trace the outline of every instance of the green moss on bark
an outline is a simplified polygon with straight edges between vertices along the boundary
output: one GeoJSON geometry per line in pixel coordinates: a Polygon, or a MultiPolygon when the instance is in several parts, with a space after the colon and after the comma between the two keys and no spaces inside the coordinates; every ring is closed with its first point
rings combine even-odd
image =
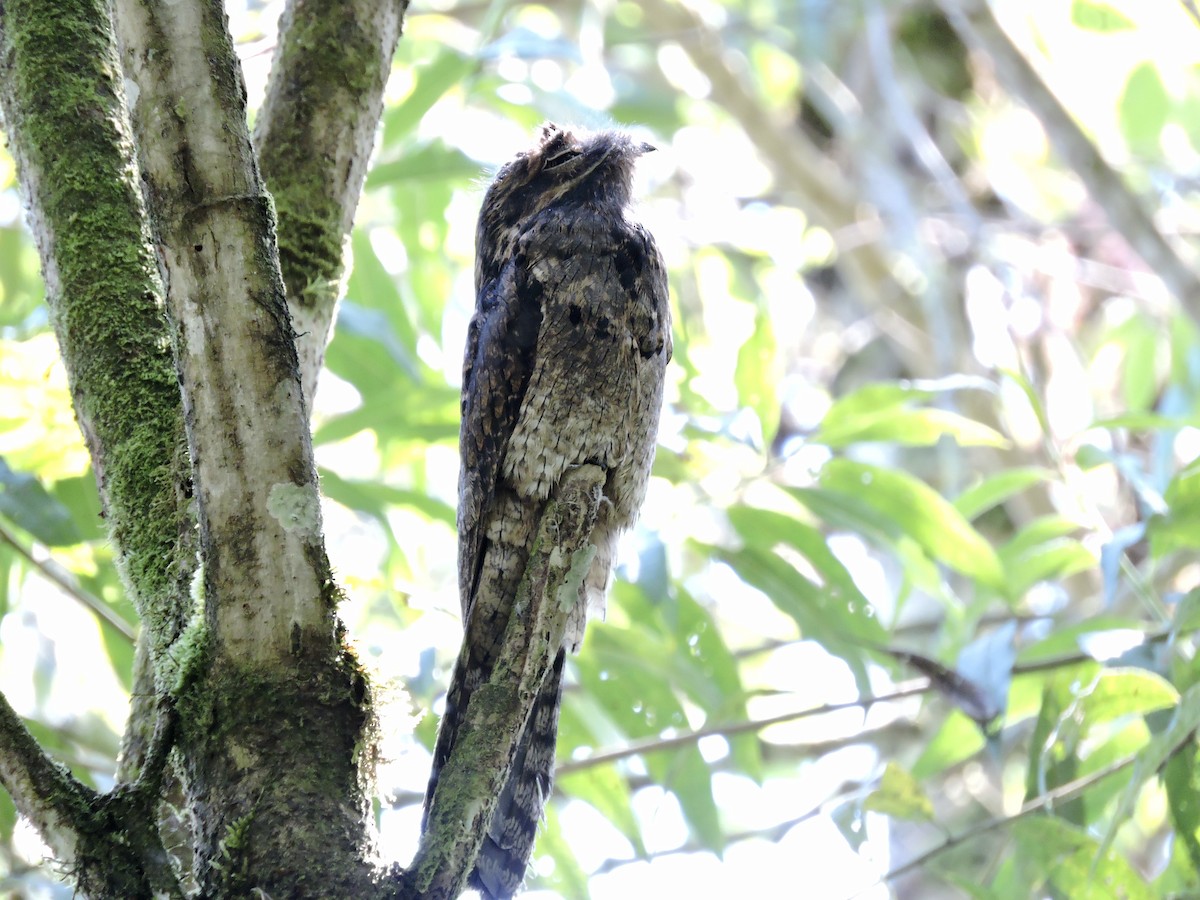
{"type": "Polygon", "coordinates": [[[104,0],[68,0],[50,5],[33,0],[12,0],[4,10],[4,106],[10,137],[29,191],[35,231],[41,249],[53,319],[68,372],[77,415],[94,459],[107,519],[126,581],[157,650],[177,637],[186,619],[193,529],[184,496],[188,468],[179,393],[153,255],[149,246],[122,97],[121,73],[104,0]]]}
{"type": "MultiPolygon", "coordinates": [[[[269,139],[259,141],[260,158],[268,190],[273,194],[278,213],[280,263],[291,302],[306,306],[333,304],[342,271],[342,246],[350,218],[344,206],[345,180],[356,176],[351,172],[330,172],[327,146],[314,147],[315,141],[327,141],[327,135],[314,133],[314,123],[328,120],[332,112],[362,106],[364,98],[380,96],[386,65],[380,59],[378,41],[337,14],[292,8],[272,77],[287,77],[287,83],[280,86],[281,100],[272,107],[276,114],[269,139]]],[[[360,185],[353,185],[352,199],[356,199],[360,185]]]]}
{"type": "Polygon", "coordinates": [[[197,874],[207,889],[222,897],[258,888],[274,896],[371,896],[365,888],[376,874],[361,862],[370,854],[362,824],[369,814],[370,786],[362,780],[372,761],[362,756],[377,744],[367,680],[348,650],[333,663],[300,656],[290,670],[265,671],[223,662],[184,684],[175,702],[180,715],[180,743],[193,805],[211,812],[197,822],[203,831],[197,845],[210,849],[211,858],[199,860],[197,874]],[[318,889],[305,883],[315,858],[329,862],[318,889]]]}

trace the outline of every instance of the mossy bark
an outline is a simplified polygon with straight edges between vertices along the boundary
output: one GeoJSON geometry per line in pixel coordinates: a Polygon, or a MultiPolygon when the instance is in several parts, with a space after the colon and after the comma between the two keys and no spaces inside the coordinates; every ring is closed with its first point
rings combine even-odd
{"type": "MultiPolygon", "coordinates": [[[[19,162],[80,422],[94,457],[113,535],[148,636],[138,658],[152,660],[175,705],[169,715],[181,772],[194,833],[195,878],[207,896],[374,897],[383,874],[374,861],[369,797],[374,737],[369,685],[346,646],[335,608],[339,597],[323,547],[318,492],[293,332],[279,266],[274,208],[261,183],[246,126],[245,93],[220,2],[119,2],[124,55],[116,53],[108,4],[81,0],[48,5],[7,0],[0,7],[6,125],[19,162]],[[204,572],[204,615],[190,622],[190,579],[196,547],[193,511],[197,511],[204,572]],[[132,133],[125,116],[121,58],[133,83],[137,126],[132,133]],[[141,180],[133,161],[134,133],[142,163],[141,180]],[[167,276],[166,311],[156,261],[167,276]]],[[[299,285],[334,283],[361,183],[404,3],[383,5],[384,34],[364,4],[358,11],[362,36],[339,66],[337,5],[296,4],[281,52],[293,77],[304,71],[303,45],[320,46],[321,72],[362,95],[356,105],[323,94],[315,107],[280,101],[296,120],[330,105],[350,105],[336,161],[310,143],[302,161],[283,146],[300,139],[285,127],[263,140],[317,206],[288,213],[290,277],[299,285]],[[310,17],[327,16],[334,29],[324,33],[310,17]]],[[[147,778],[104,797],[85,790],[49,760],[1,701],[0,776],[92,897],[137,897],[181,892],[166,866],[154,810],[166,751],[161,737],[147,756],[147,778]]],[[[322,300],[331,317],[333,294],[322,300]]]]}
{"type": "Polygon", "coordinates": [[[156,265],[148,240],[124,102],[120,70],[104,2],[74,0],[50,5],[29,0],[9,0],[3,7],[3,76],[0,88],[10,146],[19,164],[30,224],[41,255],[48,299],[68,374],[77,417],[93,459],[107,521],[127,585],[156,652],[161,653],[183,630],[190,610],[189,585],[194,554],[194,520],[189,514],[190,479],[179,393],[156,265]]]}
{"type": "Polygon", "coordinates": [[[190,582],[195,566],[195,518],[190,504],[191,478],[180,399],[156,263],[148,239],[118,59],[105,3],[82,0],[51,4],[17,1],[3,5],[3,74],[0,92],[11,150],[18,161],[31,229],[39,248],[48,300],[70,383],[76,415],[90,451],[117,560],[141,620],[136,693],[122,752],[120,776],[131,781],[139,774],[155,721],[156,700],[163,686],[153,663],[165,659],[191,613],[190,582]]]}
{"type": "Polygon", "coordinates": [[[294,324],[305,398],[311,404],[342,285],[343,245],[352,225],[383,104],[383,94],[408,1],[351,0],[334,4],[326,0],[294,0],[284,12],[265,103],[258,116],[254,138],[266,184],[275,201],[279,225],[278,236],[280,262],[294,324]]]}

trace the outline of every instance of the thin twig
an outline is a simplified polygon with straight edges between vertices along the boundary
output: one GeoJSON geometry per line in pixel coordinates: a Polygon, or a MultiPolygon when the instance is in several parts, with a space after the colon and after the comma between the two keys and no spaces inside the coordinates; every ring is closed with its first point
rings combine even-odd
{"type": "Polygon", "coordinates": [[[1059,786],[1027,802],[1017,811],[1007,816],[992,818],[969,828],[883,875],[876,884],[889,882],[919,868],[937,856],[977,837],[1012,824],[1017,821],[1060,802],[1072,800],[1080,796],[1096,784],[1134,764],[1139,756],[1135,753],[1121,759],[1098,771],[1059,786]]]}
{"type": "Polygon", "coordinates": [[[0,542],[6,543],[44,577],[99,618],[111,625],[132,644],[136,630],[103,601],[80,587],[69,572],[52,558],[39,559],[21,543],[19,539],[1,523],[0,525],[0,542]]]}
{"type": "MultiPolygon", "coordinates": [[[[797,710],[761,719],[752,719],[729,723],[716,724],[681,734],[632,742],[625,746],[596,752],[585,758],[562,761],[555,767],[558,774],[563,775],[638,755],[675,749],[695,743],[704,738],[712,736],[730,737],[760,731],[770,726],[854,708],[868,709],[874,706],[928,693],[935,688],[931,679],[922,677],[902,682],[890,691],[853,700],[797,710]]],[[[1011,676],[1027,675],[1095,661],[1094,657],[1083,652],[1013,665],[1011,676]]],[[[1147,642],[1160,641],[1170,636],[1169,631],[1151,633],[1146,636],[1147,642]]]]}
{"type": "MultiPolygon", "coordinates": [[[[839,805],[863,793],[865,786],[861,784],[852,784],[797,816],[761,829],[750,829],[728,835],[727,839],[730,844],[745,840],[758,839],[774,843],[784,838],[791,829],[822,814],[832,805],[839,805]]],[[[626,859],[612,858],[606,859],[590,872],[591,876],[603,874],[637,862],[643,862],[678,854],[711,851],[711,847],[706,846],[693,838],[681,846],[668,850],[648,852],[641,856],[626,859]]]]}
{"type": "Polygon", "coordinates": [[[854,708],[869,708],[875,705],[894,701],[928,692],[931,686],[928,678],[917,678],[902,683],[887,693],[780,714],[772,717],[720,724],[669,737],[637,741],[623,747],[598,752],[586,758],[565,761],[557,766],[558,773],[562,775],[641,754],[674,749],[692,744],[706,737],[715,736],[729,737],[759,731],[773,725],[854,708]]]}

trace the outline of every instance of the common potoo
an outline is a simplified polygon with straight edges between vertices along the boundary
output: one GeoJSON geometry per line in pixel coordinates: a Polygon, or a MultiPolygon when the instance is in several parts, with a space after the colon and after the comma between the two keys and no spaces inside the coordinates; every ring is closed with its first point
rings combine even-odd
{"type": "Polygon", "coordinates": [[[542,511],[568,468],[592,462],[605,470],[603,497],[590,541],[596,551],[569,616],[565,639],[539,695],[534,699],[506,782],[470,881],[487,897],[508,898],[520,887],[552,780],[565,650],[578,650],[588,611],[602,613],[619,536],[633,524],[645,495],[655,447],[665,368],[671,354],[667,277],[655,240],[630,214],[633,168],[638,157],[653,148],[616,131],[581,132],[546,124],[533,147],[501,168],[485,195],[476,234],[476,309],[468,331],[461,400],[458,576],[466,636],[446,699],[426,801],[427,809],[473,695],[493,669],[542,511]]]}

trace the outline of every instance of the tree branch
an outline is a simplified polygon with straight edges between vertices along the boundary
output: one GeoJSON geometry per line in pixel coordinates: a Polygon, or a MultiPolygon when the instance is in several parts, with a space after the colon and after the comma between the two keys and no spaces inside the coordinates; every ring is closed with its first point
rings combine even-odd
{"type": "Polygon", "coordinates": [[[81,894],[99,897],[183,896],[157,834],[154,815],[160,783],[172,739],[173,719],[169,714],[160,719],[151,759],[138,783],[101,796],[81,783],[64,767],[45,754],[6,699],[0,693],[0,783],[8,791],[20,813],[30,821],[54,853],[57,861],[72,871],[81,894]]]}
{"type": "MultiPolygon", "coordinates": [[[[18,0],[4,4],[0,17],[3,69],[0,94],[10,147],[18,163],[29,225],[37,244],[53,322],[69,378],[74,408],[91,456],[119,568],[143,624],[139,639],[148,649],[138,657],[149,662],[178,639],[191,612],[190,582],[195,563],[195,522],[189,510],[190,476],[180,398],[156,265],[149,244],[141,192],[133,159],[122,81],[107,5],[99,0],[80,0],[51,6],[18,0]]],[[[154,716],[150,707],[162,684],[155,671],[141,666],[122,754],[121,777],[135,773],[154,716]]],[[[133,632],[105,604],[87,604],[129,637],[133,632]]],[[[35,560],[43,573],[83,602],[86,596],[35,560]]]]}
{"type": "MultiPolygon", "coordinates": [[[[799,204],[814,223],[829,231],[838,249],[837,264],[861,301],[872,310],[892,310],[910,324],[924,321],[912,292],[897,278],[883,240],[883,225],[855,184],[798,128],[784,120],[764,104],[746,74],[725,50],[721,35],[685,5],[662,0],[650,0],[642,6],[648,25],[664,40],[676,40],[711,84],[711,100],[740,125],[772,170],[781,187],[799,197],[799,204]]],[[[928,355],[919,350],[896,344],[911,372],[921,375],[934,375],[928,355]]]]}
{"type": "Polygon", "coordinates": [[[266,184],[276,205],[280,262],[295,332],[304,395],[310,409],[341,288],[344,238],[350,233],[383,105],[383,96],[408,0],[356,0],[336,3],[325,0],[290,0],[283,14],[266,98],[257,118],[254,139],[266,184]]]}
{"type": "Polygon", "coordinates": [[[183,446],[181,408],[155,264],[149,248],[123,104],[123,93],[106,4],[97,0],[75,0],[60,7],[18,0],[4,4],[1,37],[4,69],[0,97],[12,150],[19,164],[29,223],[39,250],[52,315],[71,385],[75,410],[94,462],[107,520],[132,597],[157,646],[167,646],[181,632],[189,610],[191,522],[186,513],[187,458],[183,446]]]}
{"type": "Polygon", "coordinates": [[[333,632],[334,587],[323,544],[319,495],[294,342],[274,240],[275,226],[271,203],[260,179],[246,124],[245,88],[220,1],[196,0],[166,5],[150,0],[119,0],[115,13],[126,72],[137,88],[133,119],[151,218],[164,273],[194,467],[205,575],[206,610],[213,654],[243,663],[291,657],[298,644],[328,645],[333,632]]]}
{"type": "Polygon", "coordinates": [[[402,896],[439,900],[458,897],[472,868],[513,761],[513,755],[530,710],[530,698],[537,696],[563,640],[570,604],[561,602],[562,597],[578,598],[578,584],[567,579],[584,574],[572,570],[578,553],[586,552],[598,510],[605,473],[599,466],[587,464],[568,471],[543,515],[516,595],[497,662],[487,683],[477,690],[466,710],[458,741],[442,772],[428,813],[429,826],[402,886],[402,896]]]}
{"type": "Polygon", "coordinates": [[[87,815],[87,805],[95,798],[93,793],[73,777],[67,769],[51,760],[42,750],[4,696],[0,693],[0,781],[11,796],[19,812],[30,821],[61,863],[68,867],[76,866],[87,815]]]}
{"type": "Polygon", "coordinates": [[[1105,211],[1113,228],[1123,235],[1150,270],[1157,275],[1192,319],[1200,319],[1200,279],[1161,233],[1139,198],[1128,187],[1119,173],[1111,167],[1069,112],[1045,84],[1029,61],[1003,30],[985,0],[939,0],[939,4],[954,28],[970,47],[981,49],[992,59],[999,80],[1021,102],[1027,105],[1043,124],[1050,142],[1069,168],[1078,175],[1098,207],[1105,211]]]}
{"type": "Polygon", "coordinates": [[[21,557],[37,570],[42,576],[95,615],[99,619],[114,627],[118,632],[132,643],[135,635],[134,628],[119,615],[104,601],[81,588],[72,574],[52,558],[39,559],[19,541],[17,537],[2,524],[0,524],[0,541],[8,545],[21,557]]]}

